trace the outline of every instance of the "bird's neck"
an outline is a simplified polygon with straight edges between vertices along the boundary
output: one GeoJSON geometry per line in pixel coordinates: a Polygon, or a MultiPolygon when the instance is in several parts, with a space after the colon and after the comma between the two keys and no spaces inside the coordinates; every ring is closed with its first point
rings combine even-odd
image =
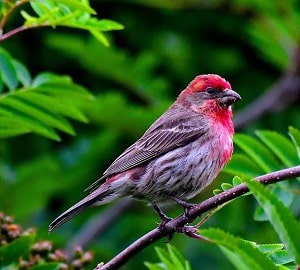
{"type": "Polygon", "coordinates": [[[231,106],[227,107],[222,107],[214,100],[206,100],[203,105],[198,107],[194,105],[191,106],[192,110],[203,115],[205,115],[215,123],[223,124],[221,125],[225,128],[226,128],[229,133],[232,134],[234,133],[234,129],[232,119],[232,113],[231,106]]]}

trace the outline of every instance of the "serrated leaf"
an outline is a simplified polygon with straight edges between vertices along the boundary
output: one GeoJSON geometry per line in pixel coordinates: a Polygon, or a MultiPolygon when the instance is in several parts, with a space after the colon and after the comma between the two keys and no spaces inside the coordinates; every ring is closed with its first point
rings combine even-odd
{"type": "Polygon", "coordinates": [[[263,208],[265,213],[268,217],[270,222],[288,251],[293,257],[297,264],[300,264],[300,225],[291,212],[269,189],[258,182],[253,180],[249,180],[245,179],[246,183],[248,187],[253,193],[256,199],[263,208]]]}
{"type": "Polygon", "coordinates": [[[1,49],[0,52],[0,76],[5,85],[11,90],[13,90],[17,87],[18,83],[18,80],[16,71],[14,65],[12,64],[12,60],[13,60],[5,51],[1,49]]]}
{"type": "Polygon", "coordinates": [[[260,244],[256,245],[257,248],[264,253],[268,253],[273,252],[280,250],[282,250],[284,247],[284,245],[280,243],[281,244],[260,244]]]}
{"type": "Polygon", "coordinates": [[[280,265],[289,263],[293,262],[293,257],[285,250],[280,250],[273,252],[269,254],[268,253],[268,258],[270,258],[275,264],[280,265]]]}
{"type": "MultiPolygon", "coordinates": [[[[285,206],[289,207],[292,203],[294,200],[295,195],[290,191],[288,186],[287,183],[283,182],[281,182],[276,184],[271,188],[271,189],[275,195],[285,206]]],[[[261,221],[267,221],[268,219],[261,206],[258,206],[254,214],[254,220],[261,221]]]]}
{"type": "Polygon", "coordinates": [[[280,167],[273,155],[268,148],[267,148],[260,142],[254,138],[248,135],[242,134],[236,134],[234,138],[234,142],[250,157],[251,157],[254,162],[266,173],[280,169],[280,167]]]}
{"type": "Polygon", "coordinates": [[[297,129],[293,127],[289,127],[289,134],[292,139],[293,142],[295,146],[297,151],[298,157],[300,160],[300,131],[297,129]]]}
{"type": "Polygon", "coordinates": [[[4,246],[0,247],[0,265],[2,266],[6,266],[16,262],[16,259],[20,257],[27,258],[29,255],[30,247],[34,241],[36,235],[32,234],[28,234],[30,235],[24,235],[10,243],[4,246]]]}
{"type": "Polygon", "coordinates": [[[298,163],[297,153],[296,150],[292,143],[287,138],[280,134],[274,131],[257,131],[256,134],[269,148],[287,167],[291,167],[298,163]]]}
{"type": "Polygon", "coordinates": [[[199,234],[221,247],[221,249],[227,257],[234,265],[237,269],[246,270],[266,270],[264,269],[272,270],[278,269],[263,253],[250,242],[233,236],[219,229],[209,228],[211,229],[201,230],[200,229],[199,234]]]}

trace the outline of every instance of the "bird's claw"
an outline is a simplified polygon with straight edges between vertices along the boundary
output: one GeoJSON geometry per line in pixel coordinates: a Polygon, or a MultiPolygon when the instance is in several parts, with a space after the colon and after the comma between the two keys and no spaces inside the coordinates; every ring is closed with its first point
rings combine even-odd
{"type": "MultiPolygon", "coordinates": [[[[158,230],[163,233],[167,232],[166,231],[166,226],[165,226],[168,222],[172,220],[172,218],[170,218],[165,215],[164,217],[161,217],[161,221],[158,226],[158,230]]],[[[175,232],[168,232],[166,235],[167,239],[168,239],[166,243],[168,243],[172,240],[174,233],[175,232]]]]}
{"type": "Polygon", "coordinates": [[[184,211],[184,215],[187,220],[191,219],[190,218],[189,211],[197,204],[191,203],[189,203],[175,196],[170,196],[170,198],[183,207],[184,211]]]}

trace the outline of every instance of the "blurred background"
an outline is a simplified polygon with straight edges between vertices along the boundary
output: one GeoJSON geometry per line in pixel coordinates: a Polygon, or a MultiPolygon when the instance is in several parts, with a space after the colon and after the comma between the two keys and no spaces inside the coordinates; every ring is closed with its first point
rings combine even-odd
{"type": "MultiPolygon", "coordinates": [[[[91,267],[101,261],[106,261],[139,237],[156,226],[159,220],[153,209],[142,202],[120,202],[87,210],[48,236],[48,225],[53,219],[84,196],[84,189],[100,177],[109,164],[127,147],[137,139],[147,128],[175,99],[181,90],[198,74],[216,73],[227,79],[243,99],[234,106],[236,131],[252,135],[256,129],[276,130],[286,135],[289,125],[300,128],[299,105],[300,90],[299,75],[300,10],[298,1],[238,0],[229,1],[173,0],[133,0],[97,1],[91,0],[91,6],[98,12],[98,18],[112,19],[124,25],[125,29],[106,33],[111,45],[107,48],[86,32],[59,27],[58,29],[44,28],[26,31],[5,41],[0,44],[17,59],[25,64],[34,76],[42,70],[71,75],[75,82],[87,88],[95,97],[95,101],[87,101],[83,110],[89,121],[88,125],[73,121],[77,136],[71,136],[61,133],[62,141],[57,142],[32,134],[1,140],[0,145],[0,210],[12,216],[24,227],[38,227],[38,238],[54,240],[57,246],[68,248],[78,242],[94,252],[95,260],[91,267]]],[[[266,243],[279,241],[268,222],[257,222],[252,219],[257,204],[252,197],[243,197],[226,206],[212,217],[202,228],[217,227],[248,240],[266,243]]],[[[193,269],[232,269],[231,265],[216,246],[189,238],[183,235],[175,235],[172,242],[191,263],[193,269]]],[[[151,245],[127,264],[123,269],[143,269],[143,262],[159,260],[151,245]]],[[[231,182],[232,175],[222,173],[215,182],[193,201],[197,203],[212,195],[212,190],[224,182],[231,182]]],[[[176,216],[183,210],[176,206],[167,210],[169,216],[176,216]]],[[[166,238],[154,244],[164,248],[166,238]]],[[[10,23],[18,25],[17,13],[10,23]]]]}

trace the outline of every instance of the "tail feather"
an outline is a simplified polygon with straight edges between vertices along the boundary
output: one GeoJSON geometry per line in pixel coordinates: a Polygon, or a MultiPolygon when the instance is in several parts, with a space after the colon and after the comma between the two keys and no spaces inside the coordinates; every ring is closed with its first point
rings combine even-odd
{"type": "Polygon", "coordinates": [[[80,212],[96,203],[99,205],[105,204],[110,202],[118,197],[120,197],[120,193],[116,193],[112,190],[106,187],[104,189],[103,184],[102,186],[95,190],[83,199],[67,210],[54,220],[49,226],[49,233],[63,224],[68,221],[80,212]]]}

